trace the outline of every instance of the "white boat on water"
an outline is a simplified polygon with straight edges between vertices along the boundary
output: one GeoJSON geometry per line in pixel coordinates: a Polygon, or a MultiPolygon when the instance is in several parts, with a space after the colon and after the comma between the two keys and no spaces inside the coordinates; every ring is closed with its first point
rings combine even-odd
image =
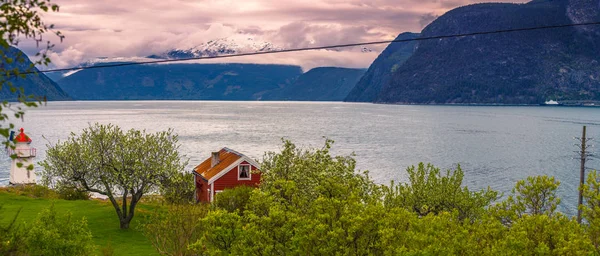
{"type": "Polygon", "coordinates": [[[558,102],[554,100],[549,100],[544,103],[546,105],[559,105],[559,102],[558,102]]]}

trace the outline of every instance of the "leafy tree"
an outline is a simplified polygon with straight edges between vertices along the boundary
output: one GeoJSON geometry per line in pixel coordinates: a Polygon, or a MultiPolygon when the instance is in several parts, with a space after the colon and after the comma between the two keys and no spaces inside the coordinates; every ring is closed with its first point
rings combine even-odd
{"type": "Polygon", "coordinates": [[[545,213],[530,215],[524,215],[514,221],[509,229],[499,241],[497,247],[496,251],[500,252],[507,255],[590,255],[594,247],[586,235],[585,230],[573,219],[560,214],[548,215],[545,213]]]}
{"type": "MultiPolygon", "coordinates": [[[[41,103],[43,99],[31,95],[27,97],[22,88],[17,88],[14,83],[16,79],[25,77],[24,73],[33,71],[36,65],[47,65],[51,62],[46,53],[54,46],[49,41],[45,41],[46,47],[35,55],[40,58],[34,61],[28,69],[22,70],[15,66],[14,63],[24,63],[27,57],[22,54],[16,56],[11,56],[7,54],[10,50],[10,47],[18,45],[21,40],[34,40],[38,45],[44,42],[43,35],[52,29],[54,25],[48,25],[42,21],[42,13],[47,12],[57,12],[60,7],[49,0],[11,0],[9,1],[0,1],[0,89],[8,87],[11,92],[19,94],[18,100],[26,107],[34,107],[41,103]]],[[[22,118],[24,114],[24,110],[21,106],[13,107],[7,100],[0,102],[0,121],[4,122],[10,120],[9,113],[12,112],[15,118],[22,118]]],[[[8,139],[10,130],[14,128],[14,124],[10,123],[9,124],[0,126],[0,135],[8,139]]],[[[62,42],[63,35],[57,31],[52,32],[59,37],[62,42]]],[[[9,140],[3,143],[8,146],[13,146],[9,140]]]]}
{"type": "Polygon", "coordinates": [[[89,255],[93,254],[95,247],[92,241],[92,235],[88,228],[87,223],[85,219],[78,220],[73,218],[70,212],[64,215],[58,215],[53,205],[41,211],[35,221],[29,225],[26,234],[25,243],[27,250],[27,255],[89,255]]]}
{"type": "Polygon", "coordinates": [[[192,251],[188,249],[188,246],[199,239],[200,231],[199,219],[205,216],[209,208],[203,204],[193,205],[186,205],[180,204],[178,205],[170,205],[166,211],[158,211],[151,215],[144,226],[143,231],[146,236],[152,243],[155,249],[162,255],[180,256],[189,255],[193,255],[192,251]]]}
{"type": "Polygon", "coordinates": [[[292,142],[285,140],[281,153],[270,152],[266,153],[261,166],[262,175],[260,187],[261,191],[273,195],[276,200],[289,207],[303,209],[320,196],[341,199],[355,195],[364,201],[377,200],[380,196],[380,186],[375,184],[369,177],[367,172],[360,173],[356,171],[356,161],[351,157],[331,156],[330,151],[333,141],[326,140],[324,147],[313,151],[298,149],[292,142]]]}
{"type": "Polygon", "coordinates": [[[116,210],[120,223],[121,229],[127,229],[134,215],[136,206],[144,194],[158,190],[161,182],[175,175],[183,170],[186,164],[181,161],[181,156],[178,151],[177,136],[173,134],[172,130],[155,133],[149,133],[132,129],[126,132],[113,125],[106,125],[96,124],[85,129],[78,135],[72,133],[68,139],[55,145],[48,145],[47,155],[41,166],[45,168],[42,173],[44,182],[50,185],[60,182],[64,184],[69,182],[73,186],[92,192],[107,196],[116,210]]]}
{"type": "Polygon", "coordinates": [[[597,253],[600,253],[600,177],[597,171],[591,171],[588,175],[585,185],[581,188],[586,205],[582,206],[582,210],[583,216],[587,222],[588,225],[586,227],[591,240],[595,248],[597,253]]]}
{"type": "Polygon", "coordinates": [[[225,192],[217,196],[216,205],[199,223],[202,227],[200,238],[189,247],[198,255],[589,255],[594,248],[586,229],[573,220],[555,211],[559,199],[554,195],[558,184],[552,177],[534,177],[517,183],[510,200],[491,206],[498,194],[490,189],[473,192],[462,186],[463,173],[460,167],[443,175],[434,166],[421,164],[418,168],[408,168],[411,184],[384,186],[374,185],[367,175],[355,171],[352,157],[335,157],[328,154],[332,141],[327,141],[324,148],[312,150],[301,150],[288,141],[284,141],[284,147],[280,153],[268,153],[261,167],[263,180],[258,189],[241,188],[232,190],[218,201],[225,192]]]}
{"type": "Polygon", "coordinates": [[[515,220],[521,218],[525,215],[545,215],[552,216],[555,212],[561,199],[555,194],[560,182],[556,181],[554,177],[542,176],[536,176],[534,177],[529,177],[525,180],[518,181],[508,198],[504,201],[497,205],[492,210],[494,215],[502,220],[506,224],[510,224],[515,220]]]}
{"type": "Polygon", "coordinates": [[[195,177],[193,173],[189,172],[184,173],[180,172],[172,175],[161,180],[160,189],[161,194],[166,202],[172,204],[185,204],[194,203],[194,195],[196,190],[195,183],[195,177]]]}
{"type": "Polygon", "coordinates": [[[229,254],[236,255],[241,253],[236,253],[236,245],[240,243],[240,239],[250,239],[242,236],[243,231],[242,226],[242,217],[235,213],[230,213],[224,210],[216,210],[208,213],[205,217],[200,220],[200,224],[205,230],[198,241],[190,246],[194,251],[203,255],[225,255],[229,254]]]}
{"type": "Polygon", "coordinates": [[[467,187],[463,187],[462,184],[464,174],[459,165],[454,171],[447,170],[446,175],[441,174],[439,169],[430,164],[426,165],[421,162],[416,169],[414,165],[406,169],[409,176],[409,184],[396,185],[393,183],[385,189],[385,204],[389,207],[404,207],[415,212],[421,216],[425,216],[431,213],[437,214],[441,212],[450,212],[457,210],[461,219],[477,217],[492,202],[498,198],[498,193],[490,189],[478,191],[470,191],[467,187]]]}

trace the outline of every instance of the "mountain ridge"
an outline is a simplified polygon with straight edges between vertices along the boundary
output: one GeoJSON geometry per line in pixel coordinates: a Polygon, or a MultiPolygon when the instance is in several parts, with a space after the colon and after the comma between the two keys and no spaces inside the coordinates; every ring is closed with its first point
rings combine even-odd
{"type": "MultiPolygon", "coordinates": [[[[392,78],[380,90],[374,102],[381,103],[403,103],[434,104],[463,103],[506,104],[538,104],[550,99],[559,100],[600,100],[600,39],[598,29],[588,29],[567,28],[550,30],[519,32],[420,41],[414,54],[392,74],[392,78]]],[[[582,20],[599,19],[597,2],[587,1],[588,5],[578,4],[576,8],[571,4],[575,1],[539,0],[524,4],[490,3],[470,5],[454,9],[441,16],[425,28],[422,32],[423,37],[530,27],[568,24],[574,22],[568,13],[592,13],[582,20]]]]}
{"type": "Polygon", "coordinates": [[[247,64],[157,64],[121,67],[117,69],[88,69],[77,72],[60,80],[60,85],[77,100],[169,100],[173,99],[186,100],[257,100],[265,93],[292,83],[302,72],[301,67],[288,65],[247,64]]]}
{"type": "MultiPolygon", "coordinates": [[[[12,83],[16,88],[23,88],[25,95],[32,95],[44,98],[49,101],[71,100],[71,97],[63,91],[61,87],[43,73],[37,72],[39,71],[33,64],[29,58],[19,49],[11,46],[3,53],[15,60],[10,64],[4,63],[0,64],[6,70],[17,69],[21,72],[28,71],[35,72],[31,74],[27,74],[24,78],[18,77],[14,77],[7,80],[12,83]],[[16,62],[18,56],[23,56],[23,63],[16,62]]],[[[4,86],[0,91],[0,100],[17,101],[19,94],[15,92],[11,92],[7,86],[4,86]]]]}
{"type": "MultiPolygon", "coordinates": [[[[365,73],[345,98],[344,101],[353,102],[373,102],[384,84],[388,83],[391,78],[391,75],[414,53],[417,43],[416,41],[410,41],[408,42],[404,42],[390,43],[374,61],[369,67],[365,73]]],[[[417,38],[420,34],[407,32],[399,35],[395,40],[408,40],[417,38]]]]}
{"type": "Polygon", "coordinates": [[[316,67],[304,73],[297,78],[294,83],[286,87],[268,93],[260,100],[279,100],[302,101],[343,101],[351,90],[366,71],[366,69],[358,69],[334,67],[316,67]]]}

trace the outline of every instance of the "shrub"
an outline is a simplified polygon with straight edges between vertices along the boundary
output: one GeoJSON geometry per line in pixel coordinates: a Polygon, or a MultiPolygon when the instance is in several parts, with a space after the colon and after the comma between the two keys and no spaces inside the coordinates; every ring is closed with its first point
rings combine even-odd
{"type": "Polygon", "coordinates": [[[85,219],[77,220],[73,218],[71,212],[64,215],[58,215],[53,205],[48,208],[41,211],[35,221],[28,227],[27,236],[24,241],[28,255],[91,255],[94,251],[94,246],[92,240],[92,235],[88,228],[87,223],[85,219]]]}
{"type": "Polygon", "coordinates": [[[21,185],[13,186],[2,188],[3,191],[14,194],[34,198],[41,198],[54,199],[58,198],[57,193],[53,190],[46,186],[34,184],[32,185],[21,185]]]}
{"type": "Polygon", "coordinates": [[[251,194],[254,188],[246,186],[239,186],[231,189],[226,189],[222,192],[217,194],[214,203],[213,203],[215,207],[231,212],[239,211],[241,214],[245,210],[250,199],[251,194]]]}
{"type": "Polygon", "coordinates": [[[59,198],[61,199],[68,200],[89,200],[90,198],[90,193],[84,190],[79,189],[75,186],[67,184],[59,184],[56,188],[56,194],[57,192],[59,198]]]}
{"type": "Polygon", "coordinates": [[[167,211],[158,211],[148,217],[147,221],[143,228],[144,235],[149,239],[156,250],[163,255],[194,255],[188,248],[189,245],[199,239],[200,232],[199,219],[205,216],[208,210],[208,206],[201,204],[187,204],[185,205],[170,205],[167,211]]]}

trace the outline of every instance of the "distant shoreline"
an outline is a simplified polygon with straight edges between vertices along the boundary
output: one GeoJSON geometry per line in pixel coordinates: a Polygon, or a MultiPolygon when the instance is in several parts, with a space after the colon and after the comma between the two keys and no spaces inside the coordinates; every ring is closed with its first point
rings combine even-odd
{"type": "MultiPolygon", "coordinates": [[[[591,105],[579,104],[581,105],[573,104],[555,104],[557,105],[551,104],[512,104],[490,103],[383,103],[377,102],[372,104],[391,105],[405,105],[410,106],[408,105],[421,106],[488,106],[509,107],[513,106],[532,107],[590,107],[588,108],[600,107],[600,104],[596,105],[591,105]]],[[[352,101],[347,103],[353,103],[352,101]]]]}
{"type": "MultiPolygon", "coordinates": [[[[395,103],[373,102],[359,102],[337,101],[298,101],[276,100],[226,100],[210,99],[212,100],[202,99],[193,100],[187,99],[130,99],[126,100],[120,99],[104,99],[82,100],[73,99],[69,100],[49,100],[46,102],[150,102],[154,101],[169,102],[167,101],[176,102],[258,102],[267,103],[271,102],[276,103],[337,103],[364,104],[391,105],[422,106],[495,106],[508,107],[512,106],[533,107],[537,106],[546,107],[588,107],[592,108],[596,107],[600,107],[600,102],[595,102],[594,105],[590,105],[582,103],[572,103],[550,104],[513,104],[491,103],[409,103],[399,102],[395,103]]],[[[11,103],[20,103],[18,102],[8,102],[11,103]]]]}

